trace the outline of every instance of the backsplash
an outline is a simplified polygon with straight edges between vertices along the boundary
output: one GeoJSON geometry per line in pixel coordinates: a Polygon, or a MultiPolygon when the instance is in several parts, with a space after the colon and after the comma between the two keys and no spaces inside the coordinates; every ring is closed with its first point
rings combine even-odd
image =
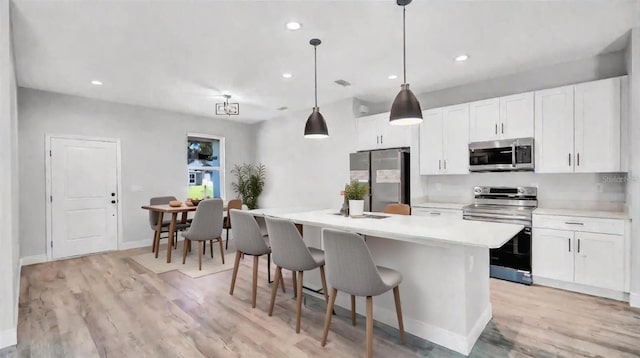
{"type": "Polygon", "coordinates": [[[540,174],[528,172],[507,172],[505,173],[473,173],[466,175],[432,176],[422,177],[423,193],[427,195],[422,198],[414,198],[414,202],[425,201],[467,203],[473,200],[473,186],[532,186],[538,188],[539,207],[554,208],[571,208],[589,210],[604,210],[617,211],[625,209],[626,190],[628,177],[626,173],[590,174],[540,174]]]}

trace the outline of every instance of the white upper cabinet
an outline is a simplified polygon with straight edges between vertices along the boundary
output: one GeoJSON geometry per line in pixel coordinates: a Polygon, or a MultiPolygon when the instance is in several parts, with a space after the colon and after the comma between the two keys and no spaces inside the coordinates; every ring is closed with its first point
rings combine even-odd
{"type": "Polygon", "coordinates": [[[503,139],[510,139],[528,137],[534,137],[534,92],[519,94],[470,103],[470,142],[487,141],[503,139]]]}
{"type": "Polygon", "coordinates": [[[535,171],[542,173],[554,173],[573,172],[574,157],[573,152],[573,127],[574,107],[573,86],[563,87],[535,92],[535,171]]]}
{"type": "Polygon", "coordinates": [[[500,139],[498,129],[500,117],[500,102],[498,98],[474,102],[470,103],[469,136],[469,142],[487,141],[500,139]]]}
{"type": "Polygon", "coordinates": [[[420,125],[420,175],[430,175],[441,174],[442,169],[443,147],[443,108],[438,108],[429,110],[423,112],[423,121],[420,125]]]}
{"type": "Polygon", "coordinates": [[[545,173],[588,172],[619,172],[623,170],[621,156],[622,151],[621,132],[621,78],[609,79],[535,92],[535,152],[536,172],[545,173]]]}
{"type": "Polygon", "coordinates": [[[420,175],[469,174],[468,161],[469,104],[464,104],[423,111],[423,122],[420,126],[420,175]]]}
{"type": "Polygon", "coordinates": [[[412,126],[394,126],[389,123],[389,112],[358,118],[358,150],[368,150],[388,148],[407,147],[411,145],[411,140],[412,126]]]}
{"type": "Polygon", "coordinates": [[[621,105],[620,78],[613,78],[575,85],[575,153],[576,157],[575,172],[621,172],[621,137],[620,118],[621,105]]]}
{"type": "Polygon", "coordinates": [[[502,139],[509,139],[530,137],[534,137],[534,92],[529,92],[500,98],[500,124],[499,132],[502,139]]]}

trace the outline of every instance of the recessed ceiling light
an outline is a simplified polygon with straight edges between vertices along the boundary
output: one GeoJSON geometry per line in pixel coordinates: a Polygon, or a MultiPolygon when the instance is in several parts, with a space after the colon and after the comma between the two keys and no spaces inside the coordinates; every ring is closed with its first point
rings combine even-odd
{"type": "Polygon", "coordinates": [[[393,80],[398,78],[398,76],[396,75],[392,75],[394,74],[388,76],[389,81],[390,80],[393,80]]]}
{"type": "Polygon", "coordinates": [[[466,61],[469,57],[469,56],[465,54],[462,54],[455,57],[455,59],[456,62],[461,62],[466,61]]]}
{"type": "Polygon", "coordinates": [[[100,81],[96,80],[92,80],[91,83],[92,84],[97,86],[101,86],[104,84],[100,81]]]}
{"type": "Polygon", "coordinates": [[[288,79],[292,78],[294,76],[290,73],[283,73],[282,76],[283,78],[288,79]]]}
{"type": "Polygon", "coordinates": [[[299,22],[291,21],[286,24],[286,28],[293,31],[298,30],[301,28],[301,24],[299,22]]]}

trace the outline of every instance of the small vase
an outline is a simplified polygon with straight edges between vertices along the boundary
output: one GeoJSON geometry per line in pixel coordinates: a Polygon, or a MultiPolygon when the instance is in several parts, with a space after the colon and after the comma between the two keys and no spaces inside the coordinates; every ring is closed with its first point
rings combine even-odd
{"type": "Polygon", "coordinates": [[[363,215],[364,205],[364,200],[349,200],[349,215],[353,217],[354,216],[361,216],[363,215]]]}

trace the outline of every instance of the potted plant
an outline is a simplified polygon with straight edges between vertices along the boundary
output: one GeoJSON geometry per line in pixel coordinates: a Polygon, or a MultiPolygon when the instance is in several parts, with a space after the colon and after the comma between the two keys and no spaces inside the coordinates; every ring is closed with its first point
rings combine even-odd
{"type": "Polygon", "coordinates": [[[355,180],[349,184],[345,185],[345,197],[349,204],[349,212],[350,216],[362,216],[364,209],[364,199],[368,193],[368,186],[355,180]]]}
{"type": "Polygon", "coordinates": [[[266,172],[265,166],[263,164],[255,165],[246,163],[241,165],[236,164],[230,172],[236,176],[236,182],[232,183],[232,188],[237,195],[238,198],[250,209],[257,209],[258,199],[263,190],[265,182],[266,172]]]}

